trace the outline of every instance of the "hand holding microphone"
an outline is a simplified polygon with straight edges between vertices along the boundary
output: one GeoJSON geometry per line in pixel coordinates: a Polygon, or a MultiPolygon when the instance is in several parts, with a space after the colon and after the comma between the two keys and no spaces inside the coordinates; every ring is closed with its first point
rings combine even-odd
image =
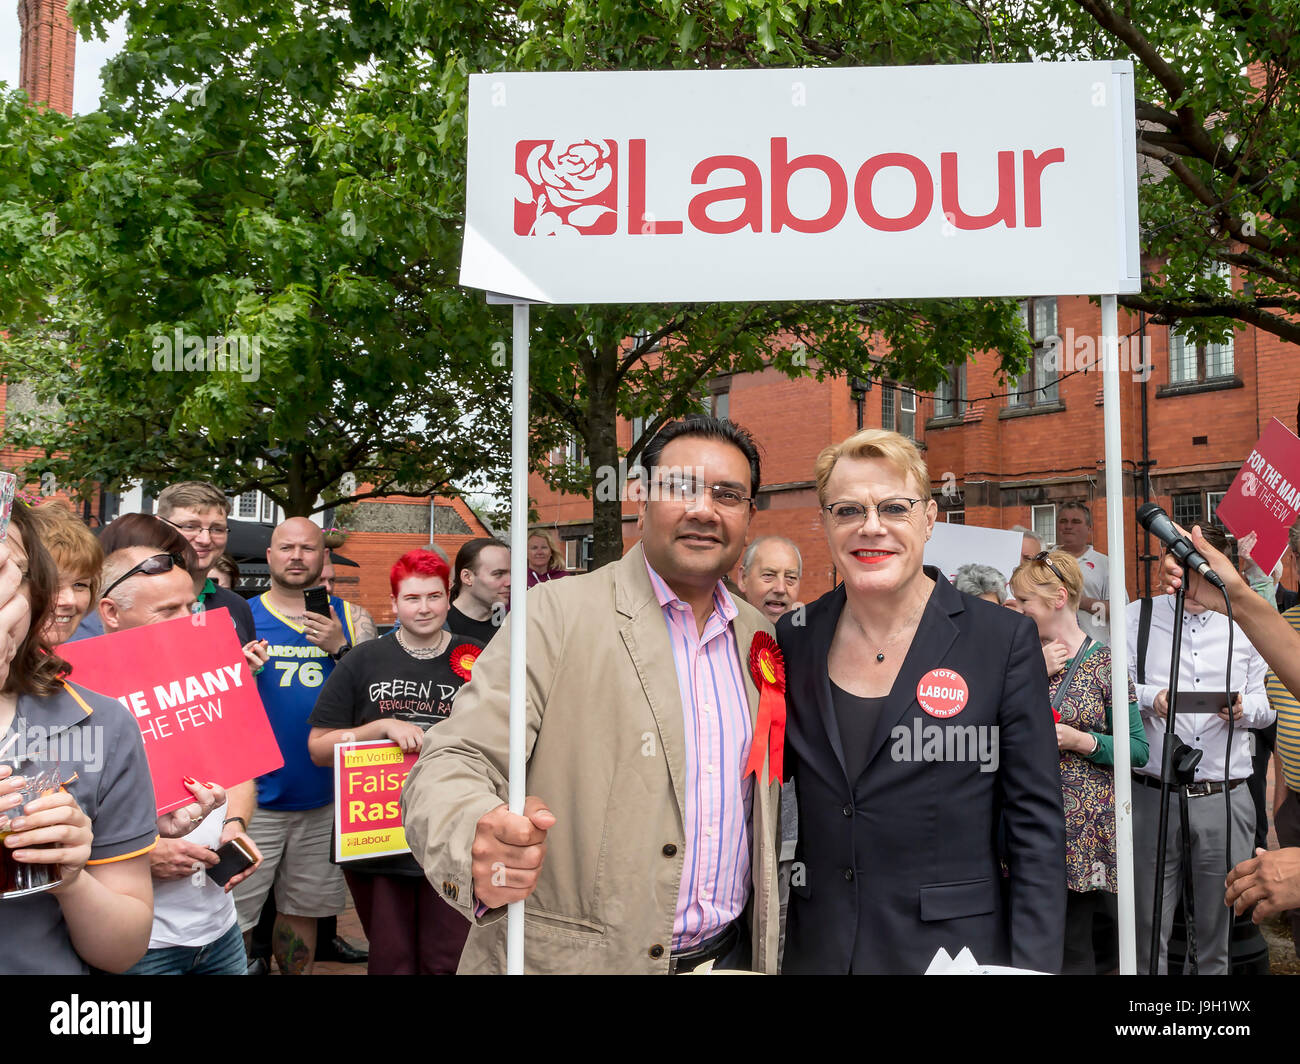
{"type": "MultiPolygon", "coordinates": [[[[1189,569],[1198,573],[1221,591],[1225,590],[1224,582],[1200,550],[1212,550],[1200,535],[1199,526],[1194,527],[1199,546],[1188,539],[1185,531],[1175,524],[1159,506],[1148,502],[1138,509],[1137,516],[1139,524],[1163,543],[1171,556],[1189,569]]],[[[1235,571],[1235,567],[1220,553],[1213,551],[1224,569],[1235,571]]]]}
{"type": "MultiPolygon", "coordinates": [[[[1190,539],[1182,528],[1171,521],[1154,504],[1149,504],[1167,522],[1176,539],[1190,549],[1190,553],[1181,546],[1191,572],[1187,592],[1189,598],[1210,610],[1221,613],[1226,613],[1223,595],[1217,588],[1225,588],[1234,605],[1234,611],[1239,601],[1247,601],[1254,593],[1237,572],[1229,559],[1205,540],[1198,525],[1193,527],[1190,539]],[[1209,575],[1202,579],[1202,565],[1209,575]]],[[[1162,573],[1166,589],[1170,592],[1176,591],[1182,582],[1183,566],[1172,544],[1166,542],[1154,526],[1148,529],[1169,546],[1163,562],[1162,573]]],[[[1148,508],[1144,506],[1139,512],[1138,518],[1148,508]]]]}

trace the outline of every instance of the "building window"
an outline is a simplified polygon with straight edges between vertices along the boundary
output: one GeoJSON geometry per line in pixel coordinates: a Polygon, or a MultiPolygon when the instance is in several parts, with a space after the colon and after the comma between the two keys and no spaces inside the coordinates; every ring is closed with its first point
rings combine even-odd
{"type": "Polygon", "coordinates": [[[1057,325],[1057,301],[1055,297],[1026,299],[1020,304],[1021,319],[1031,339],[1033,351],[1025,374],[1009,381],[1008,405],[1018,407],[1059,404],[1059,341],[1057,325]]]}
{"type": "Polygon", "coordinates": [[[1224,343],[1195,343],[1171,329],[1169,335],[1169,381],[1170,385],[1200,383],[1218,378],[1232,377],[1234,373],[1234,354],[1233,341],[1231,337],[1224,343]]]}
{"type": "Polygon", "coordinates": [[[1045,549],[1055,545],[1057,536],[1056,527],[1056,504],[1034,505],[1031,510],[1031,526],[1035,535],[1040,541],[1045,549]]]}
{"type": "Polygon", "coordinates": [[[265,523],[275,523],[277,507],[273,500],[263,495],[261,497],[261,521],[265,523]]]}
{"type": "Polygon", "coordinates": [[[1218,506],[1227,493],[1226,491],[1206,492],[1206,510],[1209,522],[1217,525],[1222,528],[1223,527],[1217,516],[1217,510],[1218,506]]]}
{"type": "Polygon", "coordinates": [[[916,395],[914,391],[891,383],[885,383],[882,387],[882,427],[899,433],[911,439],[915,438],[916,395]]]}
{"type": "Polygon", "coordinates": [[[236,516],[241,519],[256,520],[258,516],[259,506],[259,492],[254,490],[245,492],[238,496],[236,507],[236,516]]]}
{"type": "Polygon", "coordinates": [[[946,369],[947,374],[946,379],[940,382],[934,393],[934,418],[939,419],[953,419],[963,417],[965,410],[965,365],[950,364],[946,369]]]}
{"type": "Polygon", "coordinates": [[[952,510],[947,512],[946,517],[947,524],[965,525],[965,510],[952,510]]]}
{"type": "Polygon", "coordinates": [[[587,457],[581,442],[576,435],[571,435],[566,442],[564,454],[566,464],[583,465],[587,464],[587,457]]]}
{"type": "Polygon", "coordinates": [[[590,571],[594,537],[588,536],[579,538],[564,539],[565,566],[568,571],[590,571]]]}
{"type": "Polygon", "coordinates": [[[729,394],[730,378],[725,378],[720,381],[714,382],[710,387],[710,403],[709,412],[714,418],[725,419],[729,418],[729,394]]]}
{"type": "Polygon", "coordinates": [[[1190,529],[1192,525],[1201,523],[1203,514],[1201,496],[1200,492],[1177,494],[1172,496],[1171,515],[1173,521],[1185,528],[1190,529]]]}

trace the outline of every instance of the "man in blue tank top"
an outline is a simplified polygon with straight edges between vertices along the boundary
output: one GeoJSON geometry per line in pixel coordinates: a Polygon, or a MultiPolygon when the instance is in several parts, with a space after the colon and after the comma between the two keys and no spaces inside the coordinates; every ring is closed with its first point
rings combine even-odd
{"type": "Polygon", "coordinates": [[[235,890],[241,929],[247,934],[257,922],[268,892],[274,886],[278,916],[273,937],[273,953],[284,974],[310,974],[315,947],[317,918],[337,915],[345,909],[348,897],[340,868],[330,862],[333,792],[333,769],[314,765],[308,752],[309,717],[325,679],[357,639],[352,616],[341,599],[330,596],[330,617],[306,611],[304,590],[318,585],[326,554],[321,529],[306,518],[290,518],[275,529],[267,555],[272,589],[250,602],[258,636],[267,641],[268,662],[257,677],[259,692],[285,762],[283,767],[258,779],[258,814],[249,830],[265,859],[260,875],[235,890]]]}

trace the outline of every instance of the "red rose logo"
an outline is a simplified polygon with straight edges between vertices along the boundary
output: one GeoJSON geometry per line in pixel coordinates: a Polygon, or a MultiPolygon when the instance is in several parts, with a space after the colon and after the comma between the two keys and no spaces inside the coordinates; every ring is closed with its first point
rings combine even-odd
{"type": "Polygon", "coordinates": [[[1241,490],[1243,497],[1254,497],[1257,493],[1257,479],[1254,473],[1247,471],[1242,476],[1241,490]]]}
{"type": "Polygon", "coordinates": [[[569,141],[519,141],[516,146],[516,194],[514,231],[519,236],[541,236],[562,234],[609,235],[615,232],[617,221],[617,141],[611,140],[569,141]]]}

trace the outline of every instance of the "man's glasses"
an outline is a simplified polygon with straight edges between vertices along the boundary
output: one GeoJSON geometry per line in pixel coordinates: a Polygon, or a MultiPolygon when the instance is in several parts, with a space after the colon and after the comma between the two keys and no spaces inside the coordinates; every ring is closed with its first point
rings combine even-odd
{"type": "Polygon", "coordinates": [[[221,524],[214,524],[210,526],[206,526],[193,522],[178,524],[165,518],[159,518],[187,536],[196,536],[202,532],[207,532],[211,538],[223,538],[229,534],[229,526],[221,524]]]}
{"type": "Polygon", "coordinates": [[[1033,557],[1032,561],[1044,563],[1056,576],[1062,583],[1068,586],[1068,582],[1064,576],[1051,560],[1048,551],[1041,551],[1033,557]]]}
{"type": "Polygon", "coordinates": [[[716,506],[728,509],[738,508],[752,501],[750,497],[729,486],[720,484],[702,484],[696,481],[671,477],[666,477],[651,486],[651,499],[657,497],[663,500],[696,504],[701,500],[706,492],[710,494],[716,506]]]}
{"type": "Polygon", "coordinates": [[[882,523],[902,524],[909,520],[914,506],[923,500],[913,498],[900,497],[887,499],[873,506],[849,501],[836,502],[822,507],[830,516],[833,523],[841,527],[859,525],[865,522],[869,513],[874,510],[882,523]]]}
{"type": "Polygon", "coordinates": [[[106,588],[100,597],[106,598],[112,590],[129,578],[137,574],[150,576],[168,572],[175,568],[186,569],[185,560],[182,555],[173,553],[161,553],[147,558],[129,570],[106,588]]]}

